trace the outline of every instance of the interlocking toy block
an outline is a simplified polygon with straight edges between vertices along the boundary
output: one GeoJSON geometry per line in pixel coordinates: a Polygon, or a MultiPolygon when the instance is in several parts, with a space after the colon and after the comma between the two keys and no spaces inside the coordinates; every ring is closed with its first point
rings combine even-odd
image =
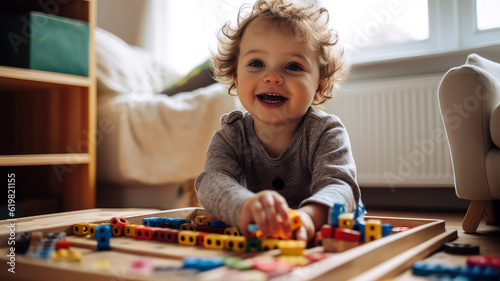
{"type": "Polygon", "coordinates": [[[217,220],[214,220],[210,221],[208,225],[210,226],[208,227],[222,227],[226,228],[227,226],[223,221],[217,220]]]}
{"type": "Polygon", "coordinates": [[[200,247],[205,247],[204,244],[204,239],[206,235],[211,234],[208,232],[200,232],[200,235],[198,237],[198,245],[202,246],[200,247]]]}
{"type": "Polygon", "coordinates": [[[89,223],[88,228],[88,235],[90,235],[90,237],[95,237],[95,228],[101,224],[91,223],[89,223]]]}
{"type": "Polygon", "coordinates": [[[180,231],[176,229],[168,229],[158,228],[154,228],[153,231],[153,239],[155,240],[173,243],[177,243],[178,241],[178,236],[180,231]]]}
{"type": "Polygon", "coordinates": [[[466,255],[478,255],[480,252],[480,247],[477,245],[459,243],[455,243],[449,242],[443,244],[443,248],[444,252],[451,254],[466,255]]]}
{"type": "Polygon", "coordinates": [[[111,223],[113,230],[113,236],[118,237],[118,236],[122,236],[124,233],[124,227],[130,223],[126,220],[127,219],[114,217],[111,219],[111,223]]]}
{"type": "Polygon", "coordinates": [[[334,204],[330,213],[328,224],[329,224],[335,227],[338,227],[338,216],[344,213],[345,212],[345,208],[343,204],[335,203],[334,204]]]}
{"type": "Polygon", "coordinates": [[[320,231],[323,238],[329,238],[333,237],[334,232],[336,228],[333,227],[333,226],[326,224],[322,226],[320,231]]]}
{"type": "Polygon", "coordinates": [[[163,221],[161,218],[157,217],[152,217],[148,218],[143,218],[142,223],[144,226],[155,227],[159,227],[159,223],[163,221]]]}
{"type": "Polygon", "coordinates": [[[247,230],[250,232],[256,232],[259,228],[259,226],[258,225],[254,223],[251,223],[247,225],[247,230]]]}
{"type": "Polygon", "coordinates": [[[500,256],[487,256],[477,255],[475,256],[469,256],[467,259],[466,264],[470,266],[482,266],[496,268],[494,269],[500,270],[500,256]]]}
{"type": "Polygon", "coordinates": [[[390,235],[393,227],[392,224],[388,223],[384,223],[383,225],[382,223],[382,237],[386,237],[386,236],[390,235]]]}
{"type": "Polygon", "coordinates": [[[244,252],[246,251],[246,238],[242,236],[230,236],[226,235],[227,237],[227,239],[223,242],[225,243],[224,248],[231,251],[244,252]]]}
{"type": "Polygon", "coordinates": [[[355,221],[360,221],[364,220],[364,215],[366,215],[366,212],[365,207],[363,203],[359,203],[355,211],[354,216],[355,221]]]}
{"type": "Polygon", "coordinates": [[[367,220],[365,227],[365,242],[370,242],[381,238],[382,236],[382,228],[381,224],[382,224],[380,220],[370,219],[371,220],[367,220]]]}
{"type": "Polygon", "coordinates": [[[354,223],[353,230],[360,232],[361,236],[360,237],[360,241],[358,242],[364,243],[365,241],[365,235],[366,221],[357,221],[354,223]]]}
{"type": "Polygon", "coordinates": [[[130,224],[129,224],[124,227],[124,233],[126,236],[135,237],[135,230],[136,228],[140,228],[144,227],[144,225],[130,224]]]}
{"type": "Polygon", "coordinates": [[[54,260],[58,260],[77,261],[81,261],[82,259],[82,254],[73,250],[69,250],[64,248],[62,249],[60,249],[52,253],[52,257],[54,260]]]}
{"type": "Polygon", "coordinates": [[[141,258],[143,259],[136,260],[131,262],[128,272],[132,274],[141,275],[150,275],[153,271],[153,262],[151,258],[141,258]]]}
{"type": "Polygon", "coordinates": [[[223,262],[222,258],[218,257],[185,257],[183,260],[183,268],[186,269],[194,269],[200,271],[205,271],[213,269],[218,267],[223,266],[223,262]]]}
{"type": "Polygon", "coordinates": [[[264,258],[260,258],[253,261],[253,268],[254,268],[265,273],[269,279],[285,274],[293,270],[293,265],[283,262],[278,259],[264,258]]]}
{"type": "Polygon", "coordinates": [[[406,227],[402,226],[404,227],[393,227],[391,231],[393,233],[397,233],[406,231],[410,229],[410,227],[406,227]]]}
{"type": "Polygon", "coordinates": [[[302,222],[300,217],[294,210],[290,209],[289,210],[290,228],[292,232],[301,226],[303,226],[303,222],[302,222]]]}
{"type": "Polygon", "coordinates": [[[196,224],[192,223],[185,223],[180,225],[180,230],[185,230],[196,231],[197,229],[197,228],[196,224]]]}
{"type": "Polygon", "coordinates": [[[447,275],[453,277],[460,276],[464,276],[468,278],[465,280],[499,280],[500,276],[500,271],[496,269],[491,267],[477,266],[452,266],[430,262],[418,261],[413,264],[412,269],[412,274],[419,276],[431,276],[435,275],[440,276],[447,275]]]}
{"type": "Polygon", "coordinates": [[[200,234],[200,232],[194,231],[180,231],[178,237],[178,243],[182,244],[183,245],[195,246],[197,243],[197,238],[200,234]]]}
{"type": "Polygon", "coordinates": [[[237,228],[235,227],[229,227],[225,229],[224,232],[225,235],[235,236],[239,236],[240,234],[237,228]]]}
{"type": "MultiPolygon", "coordinates": [[[[249,261],[238,257],[228,256],[221,257],[225,266],[229,268],[235,268],[233,269],[244,270],[251,269],[252,267],[252,263],[249,261]]],[[[243,279],[246,280],[248,279],[243,279]]]]}
{"type": "Polygon", "coordinates": [[[259,252],[261,249],[261,245],[262,241],[258,239],[251,239],[247,241],[247,245],[246,250],[248,252],[259,252]]]}
{"type": "Polygon", "coordinates": [[[19,254],[23,254],[27,252],[28,251],[31,239],[31,232],[20,232],[16,234],[15,241],[15,253],[19,254]]]}
{"type": "Polygon", "coordinates": [[[66,240],[60,240],[62,241],[57,241],[56,246],[56,250],[62,249],[66,249],[69,250],[70,248],[71,242],[66,240]]]}
{"type": "Polygon", "coordinates": [[[347,241],[356,243],[356,245],[359,244],[360,236],[361,238],[361,233],[357,231],[350,229],[341,228],[337,228],[334,233],[333,238],[339,240],[347,241]]]}
{"type": "Polygon", "coordinates": [[[206,215],[208,216],[203,215],[201,216],[197,216],[195,219],[196,224],[199,226],[208,226],[208,223],[213,220],[215,220],[215,218],[214,216],[206,215]]]}
{"type": "Polygon", "coordinates": [[[229,236],[222,234],[207,234],[204,238],[204,242],[203,240],[204,246],[205,248],[216,249],[224,249],[225,243],[225,242],[229,237],[229,236]]]}
{"type": "Polygon", "coordinates": [[[324,241],[322,241],[324,237],[322,235],[321,231],[319,231],[315,233],[315,244],[316,248],[318,246],[322,246],[323,242],[324,241]]]}
{"type": "Polygon", "coordinates": [[[289,256],[303,256],[303,252],[306,246],[306,242],[304,241],[290,240],[282,240],[284,241],[279,241],[278,246],[280,250],[280,254],[282,255],[289,256]]]}
{"type": "Polygon", "coordinates": [[[338,224],[340,228],[352,229],[354,224],[354,214],[352,213],[344,213],[340,215],[339,215],[337,219],[338,219],[338,224]]]}
{"type": "Polygon", "coordinates": [[[153,239],[153,230],[156,228],[150,227],[145,226],[143,227],[136,227],[135,230],[135,238],[145,240],[149,240],[153,239]]]}
{"type": "Polygon", "coordinates": [[[261,243],[261,250],[263,251],[267,251],[280,248],[279,247],[279,242],[282,240],[274,239],[263,239],[261,243]]]}
{"type": "Polygon", "coordinates": [[[73,234],[76,235],[81,235],[81,236],[89,234],[88,233],[88,229],[89,223],[87,222],[85,223],[77,223],[73,224],[73,234]]]}
{"type": "Polygon", "coordinates": [[[174,218],[171,220],[174,229],[180,229],[180,226],[187,223],[187,224],[191,224],[192,222],[191,220],[179,218],[174,218]]]}
{"type": "Polygon", "coordinates": [[[110,240],[112,236],[112,229],[111,225],[100,225],[96,227],[96,231],[95,236],[97,243],[97,249],[100,250],[110,250],[110,240]]]}

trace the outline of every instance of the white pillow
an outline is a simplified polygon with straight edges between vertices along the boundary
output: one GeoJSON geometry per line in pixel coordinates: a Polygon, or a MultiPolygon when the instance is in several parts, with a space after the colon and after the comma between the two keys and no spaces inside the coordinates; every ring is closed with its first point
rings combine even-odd
{"type": "Polygon", "coordinates": [[[137,47],[133,47],[115,35],[101,28],[96,28],[95,33],[95,45],[97,61],[97,67],[96,71],[97,81],[97,92],[99,96],[133,95],[134,96],[149,96],[162,91],[166,86],[175,82],[180,76],[180,75],[157,60],[149,53],[144,50],[137,47]]]}

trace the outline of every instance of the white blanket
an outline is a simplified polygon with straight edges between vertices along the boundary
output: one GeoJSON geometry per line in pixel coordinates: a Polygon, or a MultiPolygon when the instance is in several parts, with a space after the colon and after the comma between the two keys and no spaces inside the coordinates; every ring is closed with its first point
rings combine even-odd
{"type": "Polygon", "coordinates": [[[98,90],[97,157],[97,181],[124,184],[140,183],[151,185],[160,185],[194,179],[202,171],[208,144],[215,130],[220,129],[220,117],[225,113],[240,107],[238,99],[229,95],[224,87],[218,84],[169,97],[158,92],[179,77],[142,51],[131,47],[115,36],[101,29],[96,30],[96,42],[98,90]]]}

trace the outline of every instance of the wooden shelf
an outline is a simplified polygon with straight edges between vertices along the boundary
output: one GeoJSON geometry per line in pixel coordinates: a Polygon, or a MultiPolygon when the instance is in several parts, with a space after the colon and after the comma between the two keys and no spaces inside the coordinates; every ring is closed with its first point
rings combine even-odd
{"type": "Polygon", "coordinates": [[[0,155],[0,166],[24,166],[47,165],[60,165],[83,164],[87,164],[90,162],[90,158],[89,154],[85,153],[70,153],[66,154],[39,154],[17,155],[0,155]]]}
{"type": "Polygon", "coordinates": [[[35,86],[41,86],[45,85],[48,87],[53,87],[54,85],[88,87],[91,85],[91,80],[87,77],[75,75],[28,69],[4,66],[0,66],[0,84],[4,87],[9,88],[9,86],[17,87],[22,86],[26,87],[35,86]]]}

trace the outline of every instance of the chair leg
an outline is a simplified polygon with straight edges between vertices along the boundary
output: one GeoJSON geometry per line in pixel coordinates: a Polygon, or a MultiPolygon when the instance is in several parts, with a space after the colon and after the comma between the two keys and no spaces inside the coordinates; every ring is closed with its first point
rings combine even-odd
{"type": "Polygon", "coordinates": [[[468,233],[474,233],[476,230],[481,220],[486,208],[490,201],[486,200],[485,201],[481,200],[473,200],[470,204],[466,214],[462,223],[462,227],[465,232],[468,233]]]}

